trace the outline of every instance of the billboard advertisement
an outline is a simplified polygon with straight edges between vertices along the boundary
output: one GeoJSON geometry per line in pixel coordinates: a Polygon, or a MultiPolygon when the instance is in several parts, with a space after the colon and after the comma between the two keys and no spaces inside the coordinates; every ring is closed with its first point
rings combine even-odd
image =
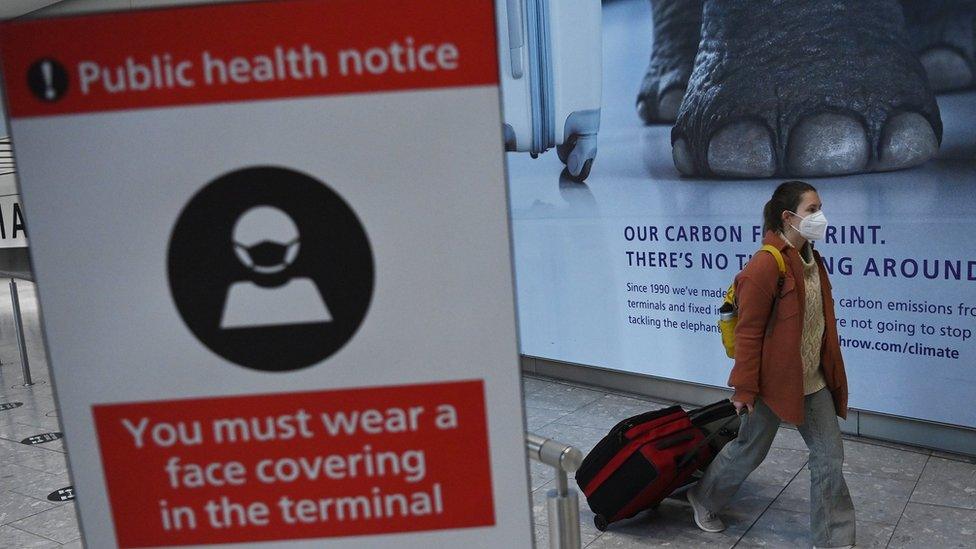
{"type": "MultiPolygon", "coordinates": [[[[762,245],[762,208],[780,181],[799,178],[817,187],[830,228],[817,246],[830,277],[852,408],[976,428],[976,259],[971,234],[976,228],[976,101],[969,58],[941,44],[960,39],[947,30],[938,37],[929,32],[966,5],[913,10],[913,2],[826,3],[815,14],[788,9],[774,20],[761,2],[741,3],[735,9],[710,3],[627,0],[603,3],[601,27],[602,66],[567,85],[602,89],[597,153],[587,175],[564,160],[574,137],[560,133],[564,122],[556,120],[555,152],[533,156],[515,150],[508,155],[522,354],[726,388],[732,361],[726,357],[717,328],[718,308],[733,277],[762,245]]],[[[576,38],[555,24],[547,29],[553,49],[576,38]]],[[[560,88],[560,71],[552,68],[554,102],[574,91],[560,88]]]]}

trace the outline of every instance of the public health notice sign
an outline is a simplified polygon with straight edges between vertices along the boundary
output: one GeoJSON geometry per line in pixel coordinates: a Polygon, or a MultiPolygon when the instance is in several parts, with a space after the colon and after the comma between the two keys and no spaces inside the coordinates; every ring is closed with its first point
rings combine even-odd
{"type": "Polygon", "coordinates": [[[277,546],[423,547],[529,547],[531,538],[502,145],[493,4],[489,0],[396,2],[341,0],[245,3],[10,23],[0,33],[8,112],[17,149],[25,211],[31,216],[32,256],[85,541],[91,547],[175,546],[275,541],[277,546]]]}

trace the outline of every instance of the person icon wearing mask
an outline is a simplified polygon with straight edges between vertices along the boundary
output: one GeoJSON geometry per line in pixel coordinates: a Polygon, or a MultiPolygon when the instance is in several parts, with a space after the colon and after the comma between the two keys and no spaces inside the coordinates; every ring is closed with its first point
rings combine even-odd
{"type": "Polygon", "coordinates": [[[326,303],[314,282],[308,277],[287,277],[284,283],[268,285],[279,277],[298,257],[300,246],[300,233],[293,219],[280,209],[269,206],[257,206],[248,210],[238,218],[233,230],[232,243],[237,259],[253,274],[253,280],[266,283],[260,285],[251,280],[236,282],[229,287],[220,322],[220,329],[226,329],[331,322],[333,318],[326,303]]]}

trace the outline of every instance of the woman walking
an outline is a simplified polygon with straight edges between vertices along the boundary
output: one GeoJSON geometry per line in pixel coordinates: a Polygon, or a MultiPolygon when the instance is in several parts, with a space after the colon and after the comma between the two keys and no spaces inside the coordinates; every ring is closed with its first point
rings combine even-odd
{"type": "Polygon", "coordinates": [[[710,533],[726,528],[717,514],[729,502],[747,476],[761,464],[767,454],[782,420],[796,425],[810,451],[809,466],[811,477],[811,531],[814,547],[852,547],[855,542],[855,512],[842,469],[844,453],[837,417],[847,418],[847,381],[836,329],[831,287],[819,254],[813,248],[812,241],[824,238],[827,226],[816,189],[803,181],[788,181],[779,185],[764,209],[764,243],[779,249],[786,267],[782,281],[775,256],[765,250],[755,254],[735,280],[739,316],[735,334],[735,361],[728,384],[736,390],[731,399],[738,411],[746,407],[737,438],[725,446],[688,494],[697,526],[710,533]]]}

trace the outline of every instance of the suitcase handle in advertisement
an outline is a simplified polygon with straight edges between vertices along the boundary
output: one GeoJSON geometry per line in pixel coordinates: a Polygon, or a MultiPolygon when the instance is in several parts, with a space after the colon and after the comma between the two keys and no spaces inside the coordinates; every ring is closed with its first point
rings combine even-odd
{"type": "Polygon", "coordinates": [[[522,20],[522,0],[507,0],[508,34],[511,59],[511,69],[513,78],[518,79],[522,78],[524,71],[522,60],[522,53],[524,45],[524,38],[522,20]]]}

